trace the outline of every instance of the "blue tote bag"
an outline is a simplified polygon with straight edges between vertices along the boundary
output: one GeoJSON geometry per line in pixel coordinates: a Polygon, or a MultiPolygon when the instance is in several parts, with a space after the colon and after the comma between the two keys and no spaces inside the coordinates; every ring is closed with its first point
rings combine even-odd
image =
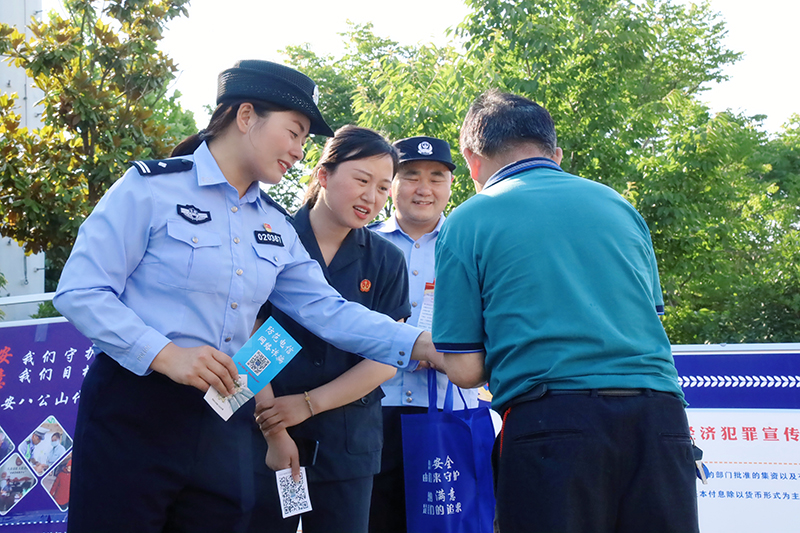
{"type": "Polygon", "coordinates": [[[453,384],[448,382],[443,411],[438,411],[435,371],[429,370],[428,380],[429,408],[426,414],[403,415],[401,419],[403,447],[407,525],[408,533],[492,533],[495,504],[491,465],[491,454],[495,436],[489,409],[484,407],[453,412],[453,384]]]}

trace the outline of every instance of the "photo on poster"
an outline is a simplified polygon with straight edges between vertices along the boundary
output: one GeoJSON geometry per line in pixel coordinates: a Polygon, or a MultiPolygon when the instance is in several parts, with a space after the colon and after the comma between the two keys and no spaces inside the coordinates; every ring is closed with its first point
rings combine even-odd
{"type": "Polygon", "coordinates": [[[54,416],[48,416],[21,444],[18,451],[38,476],[42,476],[64,456],[71,447],[73,441],[54,416]]]}
{"type": "Polygon", "coordinates": [[[55,468],[51,469],[48,473],[42,480],[42,485],[61,511],[67,511],[69,504],[69,492],[71,477],[72,454],[71,452],[59,462],[55,468]]]}
{"type": "Polygon", "coordinates": [[[0,466],[0,516],[7,514],[16,504],[24,498],[37,483],[37,479],[30,467],[23,460],[19,453],[14,453],[7,461],[0,466]]]}
{"type": "Polygon", "coordinates": [[[204,397],[205,400],[220,417],[227,421],[233,414],[249,400],[254,397],[254,393],[247,387],[248,374],[240,374],[238,378],[234,383],[234,394],[229,396],[224,396],[217,391],[213,386],[209,388],[204,397]]]}
{"type": "Polygon", "coordinates": [[[15,450],[15,446],[4,429],[0,425],[0,464],[15,450]]]}

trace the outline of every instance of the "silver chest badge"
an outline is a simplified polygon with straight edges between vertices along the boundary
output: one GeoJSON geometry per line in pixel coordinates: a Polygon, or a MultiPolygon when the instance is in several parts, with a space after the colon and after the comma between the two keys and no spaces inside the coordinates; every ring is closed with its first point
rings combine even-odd
{"type": "Polygon", "coordinates": [[[183,205],[177,204],[177,213],[183,218],[193,224],[201,224],[211,220],[211,215],[209,211],[203,211],[192,205],[183,205]]]}

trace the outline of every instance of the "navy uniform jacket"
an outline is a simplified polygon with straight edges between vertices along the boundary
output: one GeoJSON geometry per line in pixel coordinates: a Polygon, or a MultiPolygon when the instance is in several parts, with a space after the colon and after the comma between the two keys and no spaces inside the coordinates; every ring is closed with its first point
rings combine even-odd
{"type": "MultiPolygon", "coordinates": [[[[328,282],[347,300],[358,302],[368,308],[385,314],[396,320],[408,318],[411,313],[408,297],[408,278],[403,254],[396,246],[365,228],[352,230],[345,239],[330,264],[326,266],[309,221],[309,209],[305,205],[294,217],[293,226],[310,256],[319,263],[328,282]]],[[[288,431],[293,438],[303,438],[320,441],[316,465],[307,469],[310,481],[340,480],[373,475],[380,471],[380,456],[383,440],[381,407],[382,389],[378,387],[366,396],[350,404],[312,417],[288,431]]],[[[271,383],[276,396],[300,394],[331,381],[362,360],[359,356],[335,348],[304,328],[280,310],[267,303],[258,315],[264,319],[271,314],[302,347],[301,351],[271,383]]]]}

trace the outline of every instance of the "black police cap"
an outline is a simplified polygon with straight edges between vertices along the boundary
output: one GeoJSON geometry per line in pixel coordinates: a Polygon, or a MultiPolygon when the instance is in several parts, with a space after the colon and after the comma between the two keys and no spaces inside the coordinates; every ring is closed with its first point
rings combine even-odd
{"type": "Polygon", "coordinates": [[[217,104],[227,101],[239,99],[252,99],[268,102],[300,112],[310,119],[310,133],[332,137],[334,133],[323,118],[317,106],[319,95],[318,87],[309,77],[287,66],[263,60],[242,60],[220,74],[218,80],[217,104]]]}
{"type": "Polygon", "coordinates": [[[443,140],[431,137],[423,136],[417,136],[396,141],[393,145],[399,152],[399,162],[402,163],[409,161],[422,160],[427,160],[439,162],[443,164],[452,172],[456,167],[453,163],[449,143],[443,140]]]}

